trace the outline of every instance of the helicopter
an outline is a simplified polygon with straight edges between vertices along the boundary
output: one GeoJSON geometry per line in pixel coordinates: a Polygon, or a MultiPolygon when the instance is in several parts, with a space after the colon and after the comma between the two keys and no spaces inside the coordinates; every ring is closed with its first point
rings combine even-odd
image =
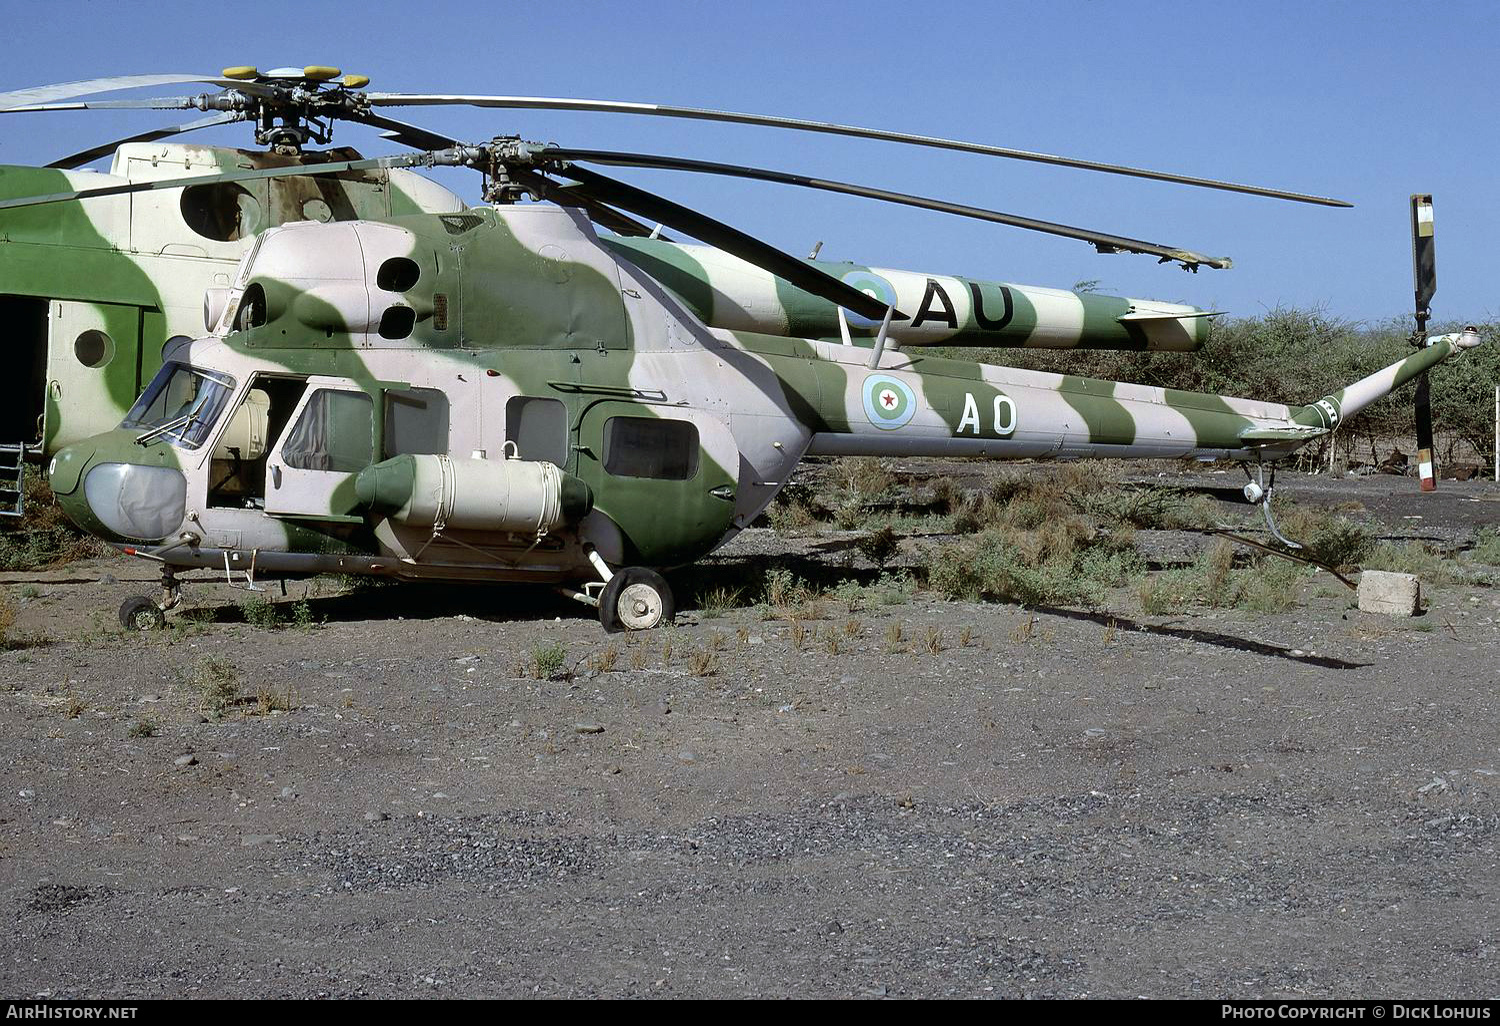
{"type": "MultiPolygon", "coordinates": [[[[229,283],[205,294],[207,334],[167,345],[160,370],[116,427],[59,449],[48,472],[65,512],[84,529],[162,567],[162,596],[130,598],[119,611],[128,629],[152,629],[180,599],[179,569],[209,566],[235,579],[334,572],[417,579],[547,583],[597,610],[606,630],[646,630],[672,621],[674,598],[660,570],[696,561],[752,523],[806,455],[1235,459],[1259,469],[1245,493],[1267,513],[1276,463],[1427,369],[1481,342],[1474,329],[1424,339],[1420,352],[1303,407],[1008,368],[928,355],[901,328],[942,304],[926,282],[918,306],[804,262],[698,212],[599,173],[585,164],[660,166],[669,158],[568,149],[504,136],[393,156],[224,171],[191,177],[195,186],[449,165],[483,172],[490,204],[458,212],[286,223],[258,232],[229,283]],[[824,301],[844,337],[803,337],[712,325],[594,226],[632,214],[685,234],[824,301]]],[[[163,179],[0,199],[0,211],[184,186],[184,180],[163,179]]],[[[1228,265],[1188,251],[1088,232],[1097,247],[1148,253],[1191,267],[1228,265]]],[[[1181,311],[1146,309],[1144,320],[1197,321],[1181,311]]],[[[487,98],[430,98],[486,105],[487,98]]]]}
{"type": "MultiPolygon", "coordinates": [[[[460,213],[468,206],[456,194],[409,169],[378,167],[333,174],[164,185],[171,180],[229,171],[289,167],[312,161],[361,160],[355,149],[327,147],[338,119],[369,125],[409,145],[442,148],[458,141],[380,116],[362,92],[370,79],[323,65],[261,72],[249,67],[226,68],[217,76],[169,74],[106,78],[0,93],[0,113],[18,115],[72,110],[199,109],[210,116],[94,145],[53,160],[46,168],[0,166],[0,200],[151,181],[152,189],[95,196],[89,202],[0,211],[0,313],[11,327],[13,373],[0,388],[0,451],[43,461],[60,447],[115,425],[158,368],[164,344],[206,330],[201,313],[204,290],[225,286],[258,231],[289,222],[381,219],[409,213],[460,213]],[[258,151],[172,142],[190,132],[244,121],[252,124],[258,151]],[[181,83],[215,84],[219,92],[144,100],[78,99],[122,89],[181,83]],[[78,169],[113,154],[108,174],[78,169]]],[[[815,260],[816,252],[805,261],[916,314],[897,334],[909,344],[1150,349],[1189,352],[1202,346],[1211,312],[1175,304],[815,260]]],[[[609,245],[667,286],[710,326],[795,336],[848,339],[873,336],[878,326],[720,249],[674,241],[609,207],[591,207],[609,245]]],[[[638,105],[511,96],[512,105],[639,112],[638,105]]],[[[788,127],[868,131],[764,116],[652,107],[653,113],[710,114],[788,127]]],[[[985,211],[989,218],[1113,246],[1106,236],[985,211]]],[[[1066,159],[977,145],[978,153],[1061,161],[1066,159]]],[[[930,145],[976,146],[922,137],[930,145]]],[[[1115,166],[1066,161],[1113,171],[1115,166]]]]}

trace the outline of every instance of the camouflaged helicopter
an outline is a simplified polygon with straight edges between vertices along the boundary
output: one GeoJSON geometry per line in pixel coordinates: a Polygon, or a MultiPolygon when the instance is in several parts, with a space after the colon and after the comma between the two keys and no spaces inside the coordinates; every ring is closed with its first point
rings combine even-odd
{"type": "MultiPolygon", "coordinates": [[[[1026,220],[956,204],[773,172],[647,155],[565,149],[506,137],[469,145],[381,118],[406,135],[449,144],[404,155],[217,172],[186,179],[120,182],[0,200],[0,211],[157,190],[446,165],[471,166],[485,175],[489,205],[457,211],[283,224],[257,233],[229,283],[205,294],[206,335],[168,345],[161,368],[118,426],[61,449],[48,468],[54,493],[79,526],[163,568],[163,596],[129,599],[119,613],[127,628],[156,627],[180,597],[177,570],[210,566],[238,580],[333,571],[399,578],[547,583],[596,608],[606,629],[648,629],[672,620],[673,595],[658,571],[699,559],[755,520],[806,455],[1236,459],[1273,472],[1246,487],[1266,511],[1276,462],[1432,366],[1480,342],[1473,330],[1429,338],[1420,352],[1303,407],[1013,369],[924,355],[922,344],[961,342],[966,330],[1077,343],[1091,327],[1082,296],[923,276],[917,302],[911,283],[862,268],[834,275],[701,214],[582,166],[590,163],[705,171],[827,188],[1007,223],[1026,220]],[[713,323],[740,317],[762,327],[749,303],[731,304],[775,278],[811,297],[796,318],[781,303],[782,331],[817,326],[804,337],[713,323]],[[699,269],[655,239],[602,236],[594,226],[633,222],[633,214],[709,244],[699,269]]],[[[1206,311],[1123,302],[1093,315],[1134,348],[1196,340],[1206,311]]],[[[1109,251],[1143,252],[1193,268],[1229,262],[1133,239],[1050,225],[1109,251]]],[[[364,94],[338,103],[554,105],[609,102],[364,94]]],[[[1337,201],[1193,179],[1191,183],[1325,203],[1337,201]]],[[[687,116],[768,123],[786,120],[676,108],[687,116]]],[[[819,124],[813,131],[875,134],[819,124]]],[[[1179,181],[1182,176],[1099,167],[1179,181]]]]}
{"type": "MultiPolygon", "coordinates": [[[[23,456],[44,459],[63,446],[116,425],[154,374],[167,341],[201,333],[203,293],[226,285],[259,231],[294,221],[378,220],[415,213],[460,213],[468,206],[458,195],[409,169],[374,167],[332,174],[198,182],[31,208],[0,209],[0,315],[8,325],[11,372],[0,386],[0,494],[23,456]]],[[[440,149],[457,141],[379,116],[363,93],[369,79],[326,66],[259,71],[242,66],[217,75],[144,75],[107,78],[0,93],[0,114],[21,115],[77,110],[196,109],[209,116],[103,143],[59,157],[44,168],[0,164],[0,200],[334,160],[360,160],[352,148],[312,149],[330,144],[335,122],[345,120],[379,129],[408,146],[440,149]],[[257,150],[172,142],[180,135],[239,122],[251,123],[257,150]],[[214,84],[219,92],[145,100],[79,99],[118,90],[183,83],[214,84]],[[83,168],[103,157],[113,157],[107,175],[83,168]]],[[[993,346],[1124,347],[1192,351],[1204,341],[1207,312],[1179,305],[817,261],[808,262],[918,313],[902,332],[905,337],[993,346]]],[[[871,333],[872,327],[856,316],[852,327],[834,306],[720,250],[674,242],[600,206],[595,215],[609,218],[605,242],[676,292],[710,326],[805,337],[871,333]]],[[[514,104],[633,109],[632,105],[515,97],[514,104]]],[[[0,495],[0,515],[19,505],[20,494],[0,495]]]]}

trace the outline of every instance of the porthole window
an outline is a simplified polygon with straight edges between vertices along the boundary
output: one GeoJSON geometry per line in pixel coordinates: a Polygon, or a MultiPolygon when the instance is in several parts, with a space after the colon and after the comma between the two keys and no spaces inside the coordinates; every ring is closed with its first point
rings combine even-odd
{"type": "Polygon", "coordinates": [[[611,417],[605,423],[605,469],[610,475],[668,480],[689,480],[697,473],[699,441],[696,426],[685,421],[630,417],[611,417]]]}
{"type": "Polygon", "coordinates": [[[83,332],[77,337],[74,344],[75,356],[82,365],[91,368],[99,368],[108,363],[114,352],[114,346],[111,337],[101,330],[91,329],[83,332]]]}
{"type": "Polygon", "coordinates": [[[232,181],[185,187],[180,202],[180,209],[185,222],[195,233],[212,240],[226,242],[247,238],[261,230],[264,225],[264,217],[260,202],[247,189],[232,181]]]}
{"type": "Polygon", "coordinates": [[[403,257],[395,257],[385,260],[378,268],[376,281],[377,287],[388,292],[404,293],[416,285],[420,277],[420,269],[416,261],[403,257]]]}
{"type": "Polygon", "coordinates": [[[382,315],[379,326],[379,336],[388,340],[397,340],[409,337],[412,332],[415,321],[415,312],[412,308],[403,306],[391,306],[382,315]]]}

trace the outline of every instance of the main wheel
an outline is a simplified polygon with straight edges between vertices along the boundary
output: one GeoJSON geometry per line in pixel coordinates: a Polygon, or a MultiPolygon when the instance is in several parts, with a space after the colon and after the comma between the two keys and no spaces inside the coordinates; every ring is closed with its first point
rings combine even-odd
{"type": "Polygon", "coordinates": [[[166,616],[154,600],[145,596],[134,596],[124,601],[119,610],[119,621],[127,631],[151,631],[158,630],[165,626],[166,616]]]}
{"type": "Polygon", "coordinates": [[[650,630],[671,622],[675,613],[673,595],[665,580],[652,570],[638,567],[630,567],[619,570],[605,586],[600,598],[600,620],[605,629],[610,632],[650,630]]]}

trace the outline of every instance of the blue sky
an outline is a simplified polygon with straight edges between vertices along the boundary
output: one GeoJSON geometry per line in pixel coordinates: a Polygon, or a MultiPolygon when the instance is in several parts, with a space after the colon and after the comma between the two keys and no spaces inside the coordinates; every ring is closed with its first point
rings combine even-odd
{"type": "MultiPolygon", "coordinates": [[[[1142,256],[1096,254],[1082,243],[830,194],[664,172],[620,174],[800,254],[822,239],[826,258],[1051,286],[1096,278],[1105,292],[1196,303],[1245,315],[1282,305],[1323,308],[1340,317],[1372,321],[1410,313],[1409,194],[1420,190],[1436,197],[1439,285],[1433,311],[1442,320],[1497,317],[1490,252],[1500,221],[1494,198],[1497,105],[1491,64],[1500,50],[1500,5],[1463,2],[1197,2],[899,3],[573,1],[559,6],[458,3],[203,3],[0,0],[6,35],[0,90],[104,75],[327,63],[372,76],[372,90],[581,96],[714,107],[877,126],[1268,185],[1349,199],[1355,209],[1335,210],[981,157],[775,130],[613,115],[415,109],[395,115],[469,139],[509,133],[581,147],[626,149],[772,167],[940,197],[1233,257],[1236,268],[1190,275],[1142,256]]],[[[172,113],[12,115],[0,121],[0,162],[39,163],[113,136],[169,122],[172,113]]],[[[335,141],[380,154],[392,146],[358,126],[342,126],[335,141]]],[[[248,147],[244,125],[194,137],[248,147]]],[[[450,171],[449,183],[477,202],[477,177],[450,171]]]]}

